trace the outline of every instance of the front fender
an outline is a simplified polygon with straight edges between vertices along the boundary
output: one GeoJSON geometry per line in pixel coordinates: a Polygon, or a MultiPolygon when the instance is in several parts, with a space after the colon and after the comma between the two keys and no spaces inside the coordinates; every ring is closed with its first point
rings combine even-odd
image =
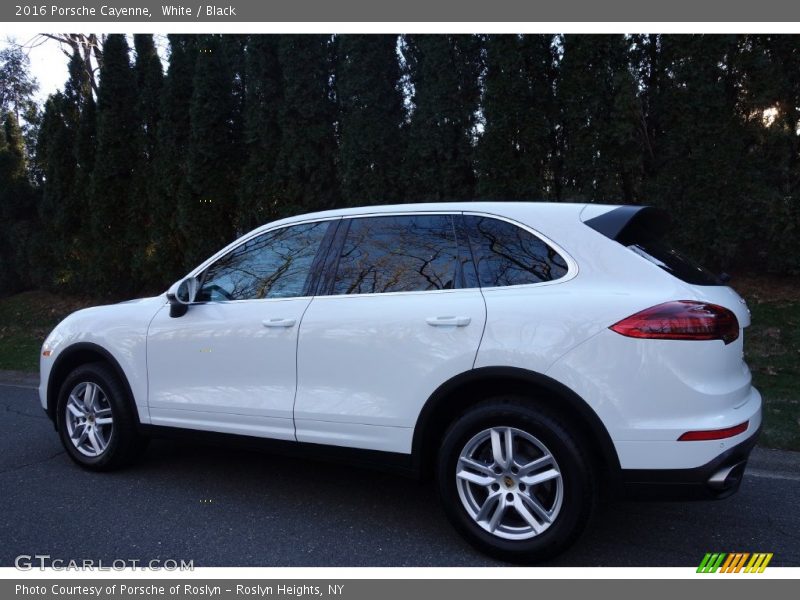
{"type": "Polygon", "coordinates": [[[93,360],[104,360],[114,368],[126,386],[135,404],[140,423],[148,424],[150,420],[147,404],[148,382],[146,356],[147,331],[151,320],[167,300],[162,296],[137,302],[95,307],[79,311],[69,316],[57,326],[45,341],[40,358],[40,403],[53,419],[55,399],[62,381],[69,372],[80,364],[93,360]]]}

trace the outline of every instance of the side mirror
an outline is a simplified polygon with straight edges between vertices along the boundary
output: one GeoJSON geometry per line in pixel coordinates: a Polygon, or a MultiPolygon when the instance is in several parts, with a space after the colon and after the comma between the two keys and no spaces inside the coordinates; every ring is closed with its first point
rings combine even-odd
{"type": "Polygon", "coordinates": [[[195,302],[196,296],[199,289],[199,280],[195,277],[188,277],[172,285],[167,292],[167,298],[170,305],[170,317],[175,318],[183,316],[187,312],[189,305],[195,302]]]}

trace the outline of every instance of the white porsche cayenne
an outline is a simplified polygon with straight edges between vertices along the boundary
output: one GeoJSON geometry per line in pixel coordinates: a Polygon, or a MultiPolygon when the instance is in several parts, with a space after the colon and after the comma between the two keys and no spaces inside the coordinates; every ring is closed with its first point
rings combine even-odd
{"type": "Polygon", "coordinates": [[[506,203],[440,203],[344,209],[289,218],[260,227],[221,250],[160,296],[75,312],[54,329],[42,348],[40,398],[71,458],[86,469],[109,470],[135,458],[149,437],[179,433],[244,440],[273,449],[386,466],[435,479],[445,510],[454,526],[476,547],[503,559],[525,563],[548,558],[569,546],[583,530],[599,497],[720,498],[736,491],[761,425],[761,400],[743,358],[743,331],[751,320],[744,301],[714,275],[688,260],[667,242],[667,215],[652,207],[510,202],[506,203]]]}

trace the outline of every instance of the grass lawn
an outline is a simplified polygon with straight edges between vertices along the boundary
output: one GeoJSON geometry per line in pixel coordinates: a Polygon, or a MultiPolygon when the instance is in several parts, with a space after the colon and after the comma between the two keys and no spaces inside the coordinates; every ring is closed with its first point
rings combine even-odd
{"type": "Polygon", "coordinates": [[[39,372],[39,354],[43,341],[55,325],[67,315],[79,309],[94,304],[89,300],[37,291],[29,291],[0,299],[0,370],[12,370],[32,372],[39,372]]]}
{"type": "MultiPolygon", "coordinates": [[[[765,401],[764,427],[760,443],[767,447],[800,450],[800,279],[749,278],[743,277],[732,280],[732,285],[747,299],[754,323],[745,331],[745,345],[746,359],[753,373],[755,386],[761,391],[765,401]]],[[[38,356],[43,340],[55,324],[71,312],[94,303],[90,300],[63,296],[37,291],[31,291],[0,299],[0,369],[34,372],[38,370],[38,356]]]]}
{"type": "Polygon", "coordinates": [[[800,279],[744,278],[740,281],[735,280],[731,283],[746,299],[752,315],[752,324],[745,332],[745,358],[753,374],[754,384],[760,391],[765,401],[763,432],[760,442],[762,446],[800,451],[800,279]]]}

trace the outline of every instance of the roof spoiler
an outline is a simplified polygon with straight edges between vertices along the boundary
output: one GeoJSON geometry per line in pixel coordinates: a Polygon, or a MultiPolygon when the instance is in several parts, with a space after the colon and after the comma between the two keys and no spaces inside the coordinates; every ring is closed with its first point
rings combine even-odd
{"type": "Polygon", "coordinates": [[[634,243],[637,238],[641,240],[641,233],[646,232],[650,238],[660,238],[671,228],[671,220],[667,211],[650,206],[635,206],[625,205],[613,209],[596,217],[586,220],[585,224],[603,235],[624,245],[634,243]]]}

